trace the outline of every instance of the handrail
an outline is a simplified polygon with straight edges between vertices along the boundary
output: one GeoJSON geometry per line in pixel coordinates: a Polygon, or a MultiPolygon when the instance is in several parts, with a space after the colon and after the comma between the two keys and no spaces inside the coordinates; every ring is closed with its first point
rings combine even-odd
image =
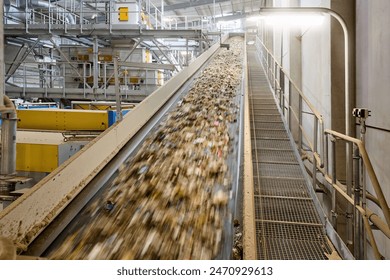
{"type": "Polygon", "coordinates": [[[354,138],[332,130],[326,129],[324,134],[328,134],[348,142],[355,144],[358,148],[364,164],[368,172],[368,175],[372,183],[375,192],[378,197],[379,203],[385,217],[387,225],[390,227],[390,210],[381,188],[375,172],[371,163],[370,159],[363,143],[361,140],[354,138]]]}
{"type": "Polygon", "coordinates": [[[265,45],[262,41],[259,40],[259,41],[267,52],[273,59],[278,66],[284,73],[284,74],[294,87],[297,92],[301,95],[303,99],[310,109],[315,115],[317,118],[322,120],[322,116],[320,113],[312,104],[303,93],[292,79],[288,74],[288,73],[284,71],[284,69],[281,64],[280,64],[272,53],[265,45]]]}

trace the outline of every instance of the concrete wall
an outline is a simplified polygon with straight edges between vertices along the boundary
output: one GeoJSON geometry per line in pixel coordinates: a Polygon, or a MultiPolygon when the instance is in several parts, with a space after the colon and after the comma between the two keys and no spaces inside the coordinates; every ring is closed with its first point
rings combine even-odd
{"type": "MultiPolygon", "coordinates": [[[[390,117],[389,113],[390,105],[390,96],[389,92],[390,84],[390,53],[389,49],[390,41],[390,16],[390,1],[386,0],[376,0],[372,1],[362,0],[356,0],[356,7],[357,30],[356,35],[356,73],[357,77],[356,81],[357,106],[369,108],[372,112],[372,116],[367,120],[367,124],[374,127],[390,130],[390,117]]],[[[366,135],[366,147],[388,203],[390,203],[390,132],[372,128],[368,128],[366,135]]],[[[378,246],[386,259],[390,259],[390,240],[382,235],[376,232],[376,234],[379,238],[378,246]]]]}
{"type": "MultiPolygon", "coordinates": [[[[331,113],[331,83],[330,68],[331,62],[330,39],[330,23],[329,16],[325,16],[325,19],[322,25],[312,27],[302,31],[301,37],[302,45],[302,90],[303,92],[322,115],[325,121],[325,127],[331,127],[331,113]]],[[[318,7],[330,7],[330,0],[301,0],[301,6],[318,7]]],[[[307,121],[305,125],[308,129],[313,126],[311,118],[307,116],[303,119],[307,121]]]]}

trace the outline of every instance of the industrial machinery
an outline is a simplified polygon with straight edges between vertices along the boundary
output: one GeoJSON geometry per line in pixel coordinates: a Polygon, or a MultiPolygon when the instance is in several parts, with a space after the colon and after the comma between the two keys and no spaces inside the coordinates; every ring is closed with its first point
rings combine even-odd
{"type": "MultiPolygon", "coordinates": [[[[120,165],[136,151],[149,132],[155,130],[158,123],[164,116],[185,94],[191,81],[210,59],[219,50],[219,44],[215,44],[162,87],[129,112],[122,122],[116,123],[90,142],[78,153],[52,172],[12,204],[0,213],[0,234],[14,241],[17,245],[19,253],[36,256],[43,254],[62,232],[66,235],[66,226],[75,218],[85,217],[79,213],[91,198],[100,193],[112,179],[120,165]]],[[[220,250],[217,258],[229,258],[231,252],[232,236],[232,222],[235,205],[234,199],[229,204],[229,213],[223,223],[224,230],[231,229],[224,233],[225,244],[230,244],[220,250]]],[[[237,150],[230,161],[236,163],[228,168],[232,174],[238,172],[239,152],[237,150]]],[[[233,181],[229,196],[234,198],[238,182],[233,181]]],[[[239,121],[233,131],[239,130],[239,121]]],[[[239,141],[239,138],[232,138],[232,141],[239,141]]],[[[237,99],[238,105],[241,99],[237,99]]]]}

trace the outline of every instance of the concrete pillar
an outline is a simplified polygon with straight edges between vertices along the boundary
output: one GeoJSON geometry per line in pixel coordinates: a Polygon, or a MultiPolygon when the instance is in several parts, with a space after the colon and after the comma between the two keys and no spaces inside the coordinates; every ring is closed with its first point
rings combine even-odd
{"type": "MultiPolygon", "coordinates": [[[[2,10],[1,10],[0,15],[0,107],[1,109],[4,105],[3,97],[4,93],[5,86],[4,81],[5,72],[4,63],[4,33],[3,14],[3,10],[2,10]]],[[[1,9],[4,7],[4,1],[0,0],[0,5],[1,9]]]]}
{"type": "MultiPolygon", "coordinates": [[[[293,27],[288,30],[288,42],[284,45],[290,49],[283,51],[287,52],[289,63],[289,72],[290,76],[298,88],[302,90],[302,41],[301,35],[302,33],[300,27],[293,27]]],[[[292,92],[291,95],[291,103],[294,111],[298,113],[299,101],[298,93],[291,87],[292,92]]],[[[299,133],[299,124],[297,120],[292,116],[291,123],[291,132],[294,138],[294,139],[298,139],[299,133]]],[[[288,1],[290,6],[294,7],[298,7],[301,5],[300,0],[292,0],[288,1]]]]}
{"type": "MultiPolygon", "coordinates": [[[[332,18],[331,23],[331,106],[332,110],[331,115],[331,128],[342,133],[345,133],[345,102],[344,79],[344,47],[343,43],[344,37],[342,29],[340,25],[336,20],[332,18]]],[[[351,67],[350,78],[350,90],[353,97],[351,101],[351,109],[355,106],[355,55],[355,0],[331,0],[331,9],[341,15],[346,22],[350,36],[350,54],[349,59],[351,67]]],[[[337,168],[337,178],[342,181],[345,180],[346,175],[345,164],[345,145],[337,145],[337,166],[341,168],[337,168]]],[[[352,129],[354,136],[354,125],[352,129]]]]}
{"type": "MultiPolygon", "coordinates": [[[[331,129],[345,133],[345,111],[344,70],[344,47],[343,43],[344,37],[343,31],[339,23],[334,18],[331,21],[331,108],[331,129]]],[[[330,8],[341,15],[345,19],[350,37],[349,46],[350,76],[350,85],[351,99],[350,108],[355,107],[355,76],[356,78],[355,68],[355,0],[332,0],[330,8]]],[[[352,207],[341,198],[338,201],[339,206],[346,215],[340,215],[338,219],[338,224],[339,234],[348,245],[353,241],[352,230],[352,207]]],[[[336,144],[336,163],[337,167],[336,174],[337,179],[342,182],[346,180],[346,146],[342,141],[336,144]]],[[[351,129],[353,135],[355,135],[354,125],[351,129]]]]}

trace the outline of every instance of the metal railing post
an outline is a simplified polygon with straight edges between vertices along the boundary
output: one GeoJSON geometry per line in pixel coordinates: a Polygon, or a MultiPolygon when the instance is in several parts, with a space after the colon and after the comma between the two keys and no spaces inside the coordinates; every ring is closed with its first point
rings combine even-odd
{"type": "Polygon", "coordinates": [[[311,179],[313,180],[312,182],[314,190],[316,189],[316,183],[317,175],[316,177],[317,171],[317,159],[315,155],[316,155],[317,151],[317,147],[318,129],[318,120],[314,115],[313,117],[314,121],[313,136],[313,159],[312,174],[313,178],[311,179]]]}
{"type": "Polygon", "coordinates": [[[303,130],[302,119],[302,97],[303,96],[299,95],[298,113],[299,130],[298,131],[298,143],[299,151],[300,155],[302,153],[303,141],[302,136],[303,138],[302,128],[303,130]]]}
{"type": "Polygon", "coordinates": [[[278,67],[275,59],[273,59],[273,77],[274,91],[276,95],[278,91],[277,82],[277,67],[278,67]]]}
{"type": "Polygon", "coordinates": [[[65,99],[66,93],[65,89],[66,87],[66,69],[65,64],[62,64],[63,78],[63,86],[62,84],[63,90],[63,96],[65,99]]]}
{"type": "Polygon", "coordinates": [[[27,65],[23,64],[23,97],[27,96],[26,95],[27,79],[26,74],[27,76],[26,71],[26,66],[27,65]]]}
{"type": "Polygon", "coordinates": [[[324,131],[324,125],[322,117],[320,120],[319,118],[320,132],[320,157],[319,157],[321,161],[320,163],[320,167],[323,167],[324,165],[324,157],[325,159],[324,150],[325,150],[324,143],[325,132],[324,131]]]}
{"type": "MultiPolygon", "coordinates": [[[[362,207],[366,212],[367,204],[367,198],[366,171],[364,167],[364,163],[362,159],[360,161],[360,172],[361,188],[362,192],[361,203],[362,207]]],[[[367,232],[363,222],[363,225],[361,229],[361,238],[362,246],[361,244],[362,254],[362,259],[366,259],[367,257],[367,244],[366,240],[367,236],[367,232]]],[[[360,138],[361,142],[362,140],[362,145],[365,146],[365,140],[366,126],[364,118],[361,123],[360,138]]],[[[359,151],[359,156],[361,157],[360,153],[359,151]]]]}
{"type": "Polygon", "coordinates": [[[80,3],[80,20],[79,18],[80,22],[80,33],[83,33],[83,1],[81,0],[80,3]]]}
{"type": "MultiPolygon", "coordinates": [[[[353,206],[350,204],[347,205],[346,216],[346,224],[347,222],[346,231],[347,238],[346,242],[348,246],[353,244],[353,206]]],[[[347,194],[348,196],[352,197],[352,190],[353,188],[352,184],[352,180],[347,180],[346,182],[347,190],[347,194]]],[[[346,172],[350,174],[351,178],[353,177],[353,161],[347,161],[347,168],[346,172]]],[[[351,148],[347,150],[352,154],[353,151],[351,146],[351,148]]],[[[352,143],[348,142],[346,144],[348,148],[348,146],[352,145],[352,143]]],[[[349,156],[349,155],[350,154],[346,155],[349,156]]]]}
{"type": "Polygon", "coordinates": [[[50,34],[51,32],[51,25],[53,18],[51,12],[51,6],[50,4],[48,10],[49,16],[48,31],[50,34]]]}
{"type": "Polygon", "coordinates": [[[360,171],[359,173],[360,165],[360,159],[359,150],[357,146],[353,144],[354,151],[354,155],[353,159],[354,163],[354,203],[353,216],[354,220],[353,233],[353,241],[354,255],[356,259],[362,259],[361,249],[361,231],[362,221],[359,212],[356,207],[360,204],[360,197],[361,193],[360,182],[360,171]]]}
{"type": "Polygon", "coordinates": [[[267,60],[266,65],[267,63],[266,67],[267,65],[267,75],[270,82],[271,82],[270,75],[270,68],[269,63],[270,65],[269,61],[269,57],[270,55],[267,51],[267,60]]]}
{"type": "Polygon", "coordinates": [[[324,152],[323,156],[324,158],[324,167],[325,175],[329,174],[329,157],[328,153],[329,151],[328,144],[329,136],[330,135],[326,134],[323,136],[325,137],[324,152]]]}
{"type": "Polygon", "coordinates": [[[289,79],[288,86],[288,124],[290,132],[291,132],[292,128],[292,123],[291,119],[292,115],[291,111],[292,109],[292,91],[291,82],[289,79]]]}
{"type": "Polygon", "coordinates": [[[285,116],[285,94],[286,96],[284,81],[284,73],[282,68],[280,66],[279,68],[279,87],[281,91],[281,95],[282,101],[281,105],[283,116],[285,116]]]}
{"type": "MultiPolygon", "coordinates": [[[[337,181],[336,176],[336,141],[337,140],[332,137],[331,138],[331,148],[332,174],[332,185],[335,185],[337,181]]],[[[336,199],[336,190],[333,186],[331,193],[332,197],[331,202],[331,220],[333,228],[337,231],[337,218],[336,199]]]]}
{"type": "Polygon", "coordinates": [[[86,83],[86,63],[83,63],[83,95],[85,99],[86,93],[85,94],[86,83]]]}
{"type": "Polygon", "coordinates": [[[105,62],[104,65],[103,71],[104,89],[104,95],[106,99],[107,97],[107,62],[105,62]]]}

